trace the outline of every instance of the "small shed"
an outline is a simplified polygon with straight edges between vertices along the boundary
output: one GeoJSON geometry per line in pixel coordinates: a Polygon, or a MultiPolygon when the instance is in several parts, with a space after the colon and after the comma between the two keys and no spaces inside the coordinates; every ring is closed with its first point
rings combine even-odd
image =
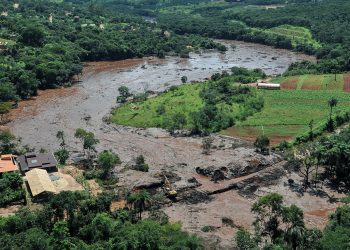
{"type": "Polygon", "coordinates": [[[47,194],[58,193],[58,192],[51,180],[46,170],[42,169],[36,168],[25,173],[27,183],[30,190],[30,192],[33,198],[38,199],[44,198],[47,194]]]}
{"type": "Polygon", "coordinates": [[[0,174],[3,173],[7,172],[11,172],[18,171],[18,167],[15,161],[14,157],[15,156],[11,154],[7,154],[5,155],[1,155],[0,158],[0,174]]]}
{"type": "Polygon", "coordinates": [[[280,90],[281,89],[281,85],[280,84],[272,83],[258,82],[257,84],[257,88],[260,89],[276,90],[280,90]]]}

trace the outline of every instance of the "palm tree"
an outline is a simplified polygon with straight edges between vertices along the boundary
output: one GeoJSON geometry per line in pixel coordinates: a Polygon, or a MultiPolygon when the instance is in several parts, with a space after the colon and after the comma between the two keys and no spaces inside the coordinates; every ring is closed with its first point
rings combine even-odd
{"type": "Polygon", "coordinates": [[[134,193],[133,193],[127,198],[128,202],[128,203],[132,204],[133,208],[138,210],[139,214],[139,220],[143,219],[142,218],[142,212],[145,210],[146,204],[150,202],[151,200],[150,194],[145,190],[141,190],[141,191],[134,193]]]}
{"type": "Polygon", "coordinates": [[[335,98],[333,97],[328,100],[328,105],[330,108],[330,119],[331,121],[332,117],[333,108],[337,106],[338,102],[339,101],[335,98]]]}

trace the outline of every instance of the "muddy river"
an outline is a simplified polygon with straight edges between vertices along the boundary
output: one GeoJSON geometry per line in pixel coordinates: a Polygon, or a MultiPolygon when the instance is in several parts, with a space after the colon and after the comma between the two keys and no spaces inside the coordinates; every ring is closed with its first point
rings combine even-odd
{"type": "Polygon", "coordinates": [[[219,41],[228,46],[228,50],[225,54],[214,51],[205,52],[200,54],[191,53],[189,59],[174,57],[167,57],[163,59],[152,58],[134,59],[112,62],[103,62],[89,63],[85,68],[81,78],[82,82],[70,88],[44,91],[37,97],[31,100],[21,102],[18,109],[11,113],[12,121],[9,126],[14,134],[22,138],[22,143],[30,145],[38,149],[43,148],[50,150],[57,150],[58,144],[55,135],[58,130],[62,130],[66,133],[68,142],[73,150],[79,147],[73,137],[74,130],[80,127],[94,132],[101,142],[99,147],[112,146],[121,154],[129,155],[127,150],[138,151],[153,151],[152,147],[142,142],[138,143],[132,140],[127,132],[111,132],[102,121],[103,117],[109,114],[112,107],[116,106],[116,98],[118,94],[118,86],[127,85],[133,93],[142,92],[146,90],[162,91],[172,85],[181,84],[181,76],[187,76],[189,81],[197,81],[210,77],[213,73],[223,71],[235,66],[240,66],[248,68],[260,68],[270,75],[283,73],[292,62],[304,60],[314,60],[312,57],[266,46],[235,41],[219,41]]]}

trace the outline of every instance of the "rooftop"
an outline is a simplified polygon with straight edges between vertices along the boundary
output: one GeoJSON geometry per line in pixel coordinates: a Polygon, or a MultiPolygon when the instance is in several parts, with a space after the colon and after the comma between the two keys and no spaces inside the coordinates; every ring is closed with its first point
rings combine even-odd
{"type": "Polygon", "coordinates": [[[52,153],[37,153],[39,154],[33,153],[27,153],[18,157],[19,167],[22,172],[28,171],[35,168],[43,168],[47,169],[48,168],[52,168],[57,166],[57,162],[55,158],[52,153]]]}
{"type": "Polygon", "coordinates": [[[14,156],[10,154],[5,154],[7,155],[1,155],[0,160],[0,173],[9,172],[13,172],[18,170],[18,168],[14,159],[14,156]]]}
{"type": "Polygon", "coordinates": [[[48,174],[46,170],[36,168],[26,173],[26,178],[33,197],[45,192],[53,193],[57,193],[57,191],[48,174]]]}

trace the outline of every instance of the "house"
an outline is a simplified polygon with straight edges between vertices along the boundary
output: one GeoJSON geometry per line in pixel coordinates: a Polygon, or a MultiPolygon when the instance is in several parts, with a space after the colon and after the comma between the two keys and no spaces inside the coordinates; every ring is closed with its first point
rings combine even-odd
{"type": "Polygon", "coordinates": [[[33,199],[37,201],[40,200],[45,199],[48,195],[58,193],[58,192],[51,180],[46,170],[44,169],[35,168],[25,173],[26,179],[26,183],[33,199]]]}
{"type": "Polygon", "coordinates": [[[257,84],[257,88],[260,89],[276,90],[280,90],[281,88],[280,84],[271,83],[259,82],[257,84]]]}
{"type": "Polygon", "coordinates": [[[7,172],[11,172],[18,171],[18,167],[15,160],[14,155],[10,154],[5,154],[7,155],[1,155],[0,158],[0,174],[7,172]]]}
{"type": "Polygon", "coordinates": [[[48,172],[58,171],[57,170],[57,162],[53,154],[51,153],[37,153],[39,154],[33,153],[27,153],[27,154],[19,156],[17,159],[21,173],[23,174],[26,172],[36,168],[44,169],[48,172]]]}

